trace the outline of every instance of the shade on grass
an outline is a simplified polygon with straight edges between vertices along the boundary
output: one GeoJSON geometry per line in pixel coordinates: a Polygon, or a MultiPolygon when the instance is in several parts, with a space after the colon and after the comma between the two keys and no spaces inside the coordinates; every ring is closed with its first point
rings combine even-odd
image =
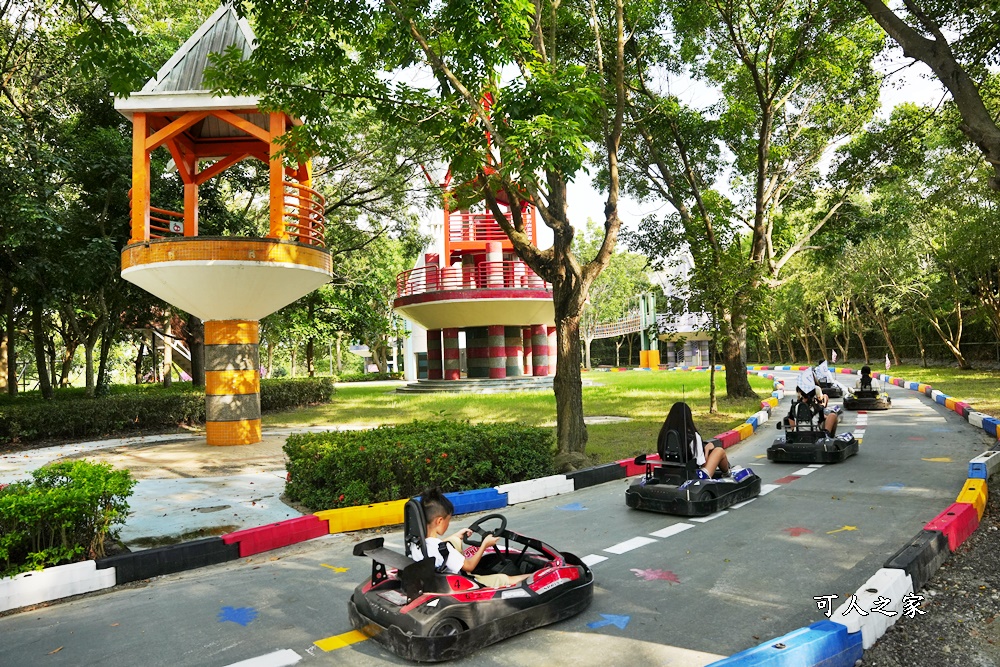
{"type": "MultiPolygon", "coordinates": [[[[760,409],[760,399],[732,403],[720,397],[718,414],[708,415],[709,377],[708,372],[625,372],[585,374],[595,385],[582,388],[585,416],[618,416],[630,418],[629,422],[589,426],[587,453],[597,464],[655,451],[656,436],[670,406],[682,397],[691,405],[699,431],[707,437],[732,428],[760,409]]],[[[555,427],[555,397],[551,391],[517,392],[498,394],[398,394],[392,387],[340,384],[331,403],[294,411],[266,415],[263,422],[268,426],[337,425],[370,426],[408,422],[415,419],[443,418],[469,420],[474,422],[513,421],[531,425],[555,427]]],[[[772,381],[751,375],[751,384],[762,398],[770,396],[772,381]]],[[[724,372],[716,375],[718,396],[725,396],[724,372]]]]}

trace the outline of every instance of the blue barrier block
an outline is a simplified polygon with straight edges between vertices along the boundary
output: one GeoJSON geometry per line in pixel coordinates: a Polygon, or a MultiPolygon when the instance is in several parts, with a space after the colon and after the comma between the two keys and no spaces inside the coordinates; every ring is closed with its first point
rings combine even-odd
{"type": "Polygon", "coordinates": [[[852,667],[863,657],[862,632],[848,633],[846,626],[824,619],[804,628],[800,628],[766,643],[746,650],[719,661],[711,663],[708,667],[734,666],[775,667],[852,667]]]}
{"type": "Polygon", "coordinates": [[[775,370],[786,371],[787,371],[791,370],[790,366],[778,366],[780,367],[776,367],[775,370]]]}
{"type": "Polygon", "coordinates": [[[917,382],[911,382],[913,381],[906,383],[906,388],[912,390],[919,390],[919,383],[917,382]]]}
{"type": "Polygon", "coordinates": [[[983,417],[983,430],[988,434],[995,438],[998,437],[998,426],[1000,426],[1000,420],[992,417],[983,417]]]}
{"type": "Polygon", "coordinates": [[[973,479],[982,479],[987,480],[995,472],[1000,468],[1000,451],[995,451],[991,450],[982,453],[970,460],[969,467],[968,478],[973,479]]]}
{"type": "Polygon", "coordinates": [[[476,512],[485,510],[502,508],[507,506],[507,494],[499,492],[494,488],[446,493],[445,496],[451,500],[455,508],[454,515],[476,512]]]}
{"type": "Polygon", "coordinates": [[[943,406],[946,404],[944,399],[949,398],[949,397],[943,394],[940,394],[935,397],[935,402],[943,406]]]}
{"type": "Polygon", "coordinates": [[[752,416],[746,420],[746,423],[750,423],[755,431],[757,429],[759,425],[758,420],[756,416],[752,416]]]}

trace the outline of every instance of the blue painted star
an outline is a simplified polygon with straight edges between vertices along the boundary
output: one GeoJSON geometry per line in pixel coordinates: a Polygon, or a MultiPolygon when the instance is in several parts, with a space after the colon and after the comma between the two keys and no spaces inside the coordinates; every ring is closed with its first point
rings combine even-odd
{"type": "Polygon", "coordinates": [[[257,617],[259,612],[255,609],[251,607],[243,607],[237,608],[226,606],[221,608],[218,617],[219,622],[231,621],[245,627],[257,617]]]}
{"type": "Polygon", "coordinates": [[[597,621],[587,624],[589,628],[594,629],[610,625],[614,625],[620,629],[624,629],[630,621],[630,616],[624,615],[617,615],[601,614],[604,620],[597,621]]]}
{"type": "Polygon", "coordinates": [[[589,509],[579,503],[573,503],[562,506],[555,508],[559,510],[570,511],[583,511],[589,509]]]}

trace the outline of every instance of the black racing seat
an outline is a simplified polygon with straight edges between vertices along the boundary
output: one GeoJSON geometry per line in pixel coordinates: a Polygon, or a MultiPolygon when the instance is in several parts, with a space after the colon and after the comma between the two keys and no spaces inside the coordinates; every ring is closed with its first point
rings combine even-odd
{"type": "Polygon", "coordinates": [[[863,388],[859,389],[855,389],[853,393],[857,398],[862,399],[877,399],[879,396],[879,392],[869,386],[867,389],[863,388]]]}
{"type": "Polygon", "coordinates": [[[404,553],[409,557],[412,547],[416,547],[426,560],[428,556],[426,546],[426,523],[422,506],[419,500],[411,497],[404,505],[404,553]]]}
{"type": "Polygon", "coordinates": [[[673,475],[679,475],[685,479],[696,479],[697,461],[691,455],[690,449],[682,440],[681,436],[674,429],[659,433],[658,442],[658,453],[662,462],[662,467],[673,469],[673,475]]]}

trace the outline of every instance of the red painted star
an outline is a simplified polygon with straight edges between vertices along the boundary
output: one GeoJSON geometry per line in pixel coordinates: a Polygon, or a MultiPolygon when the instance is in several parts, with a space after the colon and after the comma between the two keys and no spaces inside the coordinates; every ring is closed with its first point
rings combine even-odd
{"type": "Polygon", "coordinates": [[[656,569],[640,569],[632,568],[631,570],[636,576],[645,580],[645,581],[664,580],[672,584],[675,583],[680,583],[678,576],[671,571],[667,571],[656,569]]]}
{"type": "Polygon", "coordinates": [[[795,537],[799,536],[803,534],[811,533],[814,532],[806,528],[800,527],[792,527],[784,529],[783,528],[784,532],[788,532],[790,536],[795,537]]]}

